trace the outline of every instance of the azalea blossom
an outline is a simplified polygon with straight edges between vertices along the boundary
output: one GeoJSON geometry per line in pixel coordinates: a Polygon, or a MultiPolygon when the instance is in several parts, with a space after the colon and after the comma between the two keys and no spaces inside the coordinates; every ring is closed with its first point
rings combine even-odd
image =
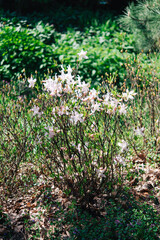
{"type": "Polygon", "coordinates": [[[117,108],[118,103],[119,103],[117,99],[112,98],[110,102],[110,106],[113,108],[117,108]]]}
{"type": "Polygon", "coordinates": [[[52,112],[53,115],[55,115],[56,111],[56,107],[53,107],[52,112]]]}
{"type": "Polygon", "coordinates": [[[102,104],[95,102],[97,103],[92,103],[92,107],[91,105],[92,109],[92,113],[94,113],[96,111],[100,111],[100,105],[102,104]]]}
{"type": "Polygon", "coordinates": [[[128,88],[125,93],[122,94],[122,96],[126,102],[127,101],[130,99],[133,99],[134,97],[137,93],[134,93],[133,89],[132,91],[128,91],[128,88]]]}
{"type": "Polygon", "coordinates": [[[66,76],[65,71],[63,65],[61,65],[61,69],[63,69],[59,72],[61,72],[61,76],[60,74],[59,77],[62,81],[64,81],[66,80],[66,76]]]}
{"type": "Polygon", "coordinates": [[[81,144],[79,143],[77,147],[78,152],[81,153],[81,144]]]}
{"type": "Polygon", "coordinates": [[[114,109],[109,108],[107,111],[108,114],[111,115],[109,114],[114,114],[116,109],[112,110],[114,109]]]}
{"type": "Polygon", "coordinates": [[[56,127],[53,129],[54,128],[49,126],[44,128],[49,132],[49,137],[52,138],[54,138],[52,137],[56,135],[56,134],[61,132],[61,130],[56,127]]]}
{"type": "Polygon", "coordinates": [[[95,89],[91,89],[93,90],[90,90],[89,95],[81,101],[89,101],[89,102],[94,100],[94,99],[98,97],[98,93],[95,89]]]}
{"type": "Polygon", "coordinates": [[[103,168],[96,169],[97,175],[98,173],[98,178],[106,177],[107,176],[103,173],[106,171],[106,166],[103,170],[103,168]]]}
{"type": "Polygon", "coordinates": [[[118,164],[124,165],[125,163],[124,158],[119,155],[114,158],[114,162],[115,164],[120,163],[118,164]]]}
{"type": "Polygon", "coordinates": [[[137,127],[138,128],[134,129],[135,134],[138,135],[142,135],[143,137],[144,133],[144,127],[141,128],[137,127]]]}
{"type": "Polygon", "coordinates": [[[124,104],[120,104],[119,107],[119,113],[122,114],[126,114],[127,112],[126,108],[127,110],[127,106],[124,104]]]}
{"type": "Polygon", "coordinates": [[[42,113],[40,112],[39,111],[40,108],[37,106],[35,106],[30,110],[33,111],[33,116],[37,115],[36,114],[40,116],[42,113]]]}
{"type": "Polygon", "coordinates": [[[84,82],[83,80],[82,84],[80,81],[79,84],[78,83],[77,87],[81,88],[81,90],[85,95],[89,90],[89,84],[84,82]]]}
{"type": "Polygon", "coordinates": [[[49,127],[49,137],[52,138],[53,138],[53,137],[55,134],[55,132],[52,127],[49,127]]]}
{"type": "Polygon", "coordinates": [[[128,143],[126,141],[122,140],[122,141],[118,143],[118,145],[121,149],[121,152],[125,151],[126,150],[127,150],[128,143]]]}
{"type": "Polygon", "coordinates": [[[67,68],[67,73],[65,73],[65,69],[64,68],[62,64],[61,66],[62,70],[60,72],[62,73],[58,76],[61,81],[62,82],[66,83],[66,84],[65,88],[67,93],[68,89],[70,89],[70,85],[75,85],[76,83],[75,79],[74,81],[74,76],[72,74],[72,67],[71,69],[70,64],[67,68]]]}
{"type": "Polygon", "coordinates": [[[68,74],[71,74],[72,72],[72,67],[71,69],[70,64],[67,68],[68,74]]]}
{"type": "Polygon", "coordinates": [[[113,114],[116,112],[118,104],[119,103],[117,99],[112,98],[109,105],[111,108],[112,115],[113,114]]]}
{"type": "Polygon", "coordinates": [[[42,82],[44,82],[44,86],[47,91],[50,92],[50,95],[53,96],[55,95],[60,96],[60,93],[62,93],[62,83],[58,81],[57,75],[55,75],[55,79],[53,81],[53,79],[49,77],[50,78],[44,81],[42,82]]]}
{"type": "Polygon", "coordinates": [[[108,94],[104,95],[104,99],[103,103],[104,105],[108,105],[110,101],[110,93],[106,93],[108,94]]]}
{"type": "Polygon", "coordinates": [[[93,97],[93,99],[98,97],[98,92],[94,89],[90,90],[90,93],[89,94],[92,99],[93,97]]]}
{"type": "Polygon", "coordinates": [[[29,88],[33,88],[35,84],[36,80],[37,79],[33,79],[32,75],[30,79],[28,79],[29,84],[29,88]]]}
{"type": "Polygon", "coordinates": [[[78,52],[79,58],[79,60],[82,60],[84,57],[84,59],[88,59],[87,55],[86,57],[87,51],[80,50],[82,51],[79,53],[78,52]]]}
{"type": "MultiPolygon", "coordinates": [[[[69,114],[68,109],[69,111],[69,107],[67,106],[61,106],[58,110],[57,112],[59,116],[60,114],[60,116],[65,114],[68,115],[69,114]]],[[[53,114],[53,111],[52,112],[53,114]]]]}
{"type": "Polygon", "coordinates": [[[77,111],[73,111],[75,112],[72,112],[72,114],[70,118],[70,121],[73,123],[77,124],[78,121],[83,122],[83,114],[79,114],[77,111]]]}
{"type": "Polygon", "coordinates": [[[55,84],[53,79],[50,77],[48,79],[43,81],[45,83],[43,83],[45,88],[47,91],[51,91],[54,86],[54,84],[55,84]]]}

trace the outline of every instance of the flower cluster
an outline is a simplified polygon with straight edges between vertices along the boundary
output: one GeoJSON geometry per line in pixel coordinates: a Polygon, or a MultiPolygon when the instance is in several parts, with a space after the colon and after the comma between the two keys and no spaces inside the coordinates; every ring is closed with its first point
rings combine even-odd
{"type": "MultiPolygon", "coordinates": [[[[56,74],[54,78],[49,77],[49,78],[43,81],[44,88],[51,96],[63,98],[67,93],[72,101],[71,105],[75,104],[75,106],[84,106],[88,109],[90,109],[90,115],[94,114],[100,111],[105,111],[109,114],[115,114],[117,111],[121,115],[127,113],[127,105],[122,101],[127,101],[130,99],[132,99],[135,94],[132,90],[130,93],[127,89],[126,93],[123,93],[121,98],[116,97],[111,93],[109,92],[103,95],[99,96],[99,91],[89,88],[89,84],[81,81],[79,76],[76,77],[72,75],[72,70],[69,65],[66,72],[62,66],[61,74],[57,76],[56,74]]],[[[69,109],[69,106],[65,105],[66,101],[61,107],[54,107],[52,112],[55,113],[55,112],[59,115],[70,115],[70,119],[72,123],[78,123],[78,121],[83,122],[83,115],[76,110],[78,109],[69,109]]]]}

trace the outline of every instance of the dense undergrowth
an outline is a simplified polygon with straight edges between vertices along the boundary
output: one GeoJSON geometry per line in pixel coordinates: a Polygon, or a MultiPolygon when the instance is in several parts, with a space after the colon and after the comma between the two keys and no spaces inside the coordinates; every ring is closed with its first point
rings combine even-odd
{"type": "Polygon", "coordinates": [[[82,62],[78,69],[78,73],[82,76],[84,80],[90,81],[95,86],[99,85],[106,73],[111,73],[118,74],[117,81],[122,81],[124,71],[124,62],[126,54],[121,52],[122,49],[133,53],[133,44],[134,40],[133,35],[127,35],[123,32],[119,30],[119,26],[114,19],[115,17],[110,14],[106,15],[104,11],[93,13],[92,11],[82,10],[77,11],[69,7],[65,9],[62,7],[46,19],[44,18],[40,21],[37,20],[41,18],[30,16],[23,18],[2,14],[1,15],[1,27],[0,36],[1,42],[0,46],[1,58],[1,65],[0,69],[1,75],[1,80],[5,79],[9,80],[13,79],[16,81],[17,77],[22,74],[25,68],[27,76],[38,71],[41,78],[47,71],[47,69],[51,69],[55,72],[58,66],[62,63],[66,66],[69,64],[76,68],[77,64],[76,57],[83,47],[88,53],[89,59],[85,62],[85,66],[82,62]],[[75,27],[73,19],[75,18],[76,24],[78,20],[78,27],[75,27]],[[114,21],[111,21],[111,16],[114,21]]]}
{"type": "MultiPolygon", "coordinates": [[[[40,22],[30,22],[31,16],[25,19],[19,19],[13,15],[10,19],[7,14],[1,18],[0,43],[1,59],[0,122],[0,169],[1,167],[0,178],[2,209],[8,200],[20,194],[28,197],[27,194],[32,193],[30,202],[25,205],[32,211],[32,202],[36,201],[35,209],[24,221],[25,229],[24,234],[30,239],[144,239],[159,239],[159,216],[153,208],[145,204],[138,203],[134,198],[129,196],[130,192],[125,188],[126,182],[136,177],[136,172],[132,173],[135,158],[143,159],[143,168],[148,161],[154,168],[160,165],[159,147],[160,139],[160,123],[159,119],[160,109],[159,74],[157,70],[159,65],[158,55],[151,53],[147,55],[143,52],[139,54],[134,51],[134,36],[120,30],[115,19],[111,21],[93,20],[93,14],[84,11],[84,18],[78,17],[80,22],[79,28],[74,27],[73,16],[64,23],[65,17],[60,17],[58,13],[52,18],[54,26],[44,20],[40,22]],[[73,22],[74,28],[66,28],[69,22],[73,22]],[[56,17],[60,26],[54,24],[56,17]]],[[[3,217],[1,223],[9,224],[2,210],[3,217]]],[[[155,192],[158,191],[159,179],[155,183],[155,192]]],[[[8,231],[4,239],[11,239],[8,231]]],[[[66,12],[71,12],[72,8],[67,8],[66,12]]]]}

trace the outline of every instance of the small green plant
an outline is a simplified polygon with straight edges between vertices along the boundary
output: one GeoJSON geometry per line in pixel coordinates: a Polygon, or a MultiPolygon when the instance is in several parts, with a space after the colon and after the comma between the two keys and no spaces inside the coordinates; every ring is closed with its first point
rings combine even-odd
{"type": "Polygon", "coordinates": [[[110,198],[106,203],[105,208],[103,211],[103,216],[96,216],[94,211],[92,214],[78,207],[66,212],[57,210],[57,214],[54,218],[49,220],[51,226],[55,226],[53,233],[52,230],[49,234],[50,239],[61,239],[63,233],[62,226],[67,226],[68,235],[67,239],[82,239],[86,240],[97,239],[106,240],[104,239],[116,240],[120,239],[129,240],[127,239],[136,240],[140,240],[153,239],[158,240],[159,224],[159,217],[156,211],[151,207],[146,204],[140,204],[128,193],[124,190],[122,195],[118,197],[118,202],[110,198]],[[62,221],[58,220],[60,215],[62,221]],[[144,229],[147,225],[146,231],[144,233],[144,229]]]}

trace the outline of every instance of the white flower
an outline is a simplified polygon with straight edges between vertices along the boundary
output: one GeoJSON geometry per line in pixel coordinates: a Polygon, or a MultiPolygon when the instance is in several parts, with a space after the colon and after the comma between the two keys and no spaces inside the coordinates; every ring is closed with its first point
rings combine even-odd
{"type": "Polygon", "coordinates": [[[68,74],[71,74],[72,72],[72,67],[71,69],[70,64],[67,68],[68,74]]]}
{"type": "Polygon", "coordinates": [[[51,93],[50,94],[53,96],[55,95],[60,96],[60,93],[62,93],[62,86],[61,82],[59,82],[57,77],[55,74],[55,78],[54,80],[49,77],[50,78],[44,81],[42,82],[44,82],[44,86],[47,91],[51,93]]]}
{"type": "Polygon", "coordinates": [[[81,78],[78,74],[77,79],[77,81],[76,81],[78,85],[81,85],[81,78]]]}
{"type": "Polygon", "coordinates": [[[128,88],[125,93],[122,94],[122,96],[126,102],[127,101],[130,99],[131,99],[135,98],[132,96],[134,96],[138,93],[134,93],[133,89],[132,91],[128,91],[128,88]]]}
{"type": "Polygon", "coordinates": [[[121,149],[121,152],[125,151],[126,150],[127,150],[128,143],[126,141],[122,140],[122,141],[118,143],[118,145],[121,149]]]}
{"type": "Polygon", "coordinates": [[[72,92],[72,89],[69,84],[67,84],[64,89],[64,92],[68,93],[72,92]]]}
{"type": "Polygon", "coordinates": [[[56,107],[53,107],[52,114],[55,115],[56,111],[56,107]]]}
{"type": "Polygon", "coordinates": [[[94,100],[94,99],[98,97],[98,93],[95,89],[91,89],[93,90],[90,90],[89,95],[85,98],[81,100],[84,101],[89,101],[90,102],[94,100]]]}
{"type": "Polygon", "coordinates": [[[30,110],[33,111],[33,115],[34,117],[37,113],[39,116],[43,113],[39,112],[39,107],[37,106],[35,106],[30,110]]]}
{"type": "Polygon", "coordinates": [[[92,113],[96,112],[94,111],[99,111],[100,109],[100,105],[102,104],[95,102],[97,103],[92,103],[92,113]]]}
{"type": "Polygon", "coordinates": [[[44,82],[44,86],[47,91],[51,91],[51,90],[54,85],[54,83],[53,78],[52,80],[50,76],[49,79],[42,81],[44,82]]]}
{"type": "Polygon", "coordinates": [[[81,90],[85,95],[89,90],[89,84],[84,82],[83,80],[82,84],[80,81],[79,84],[78,83],[77,87],[81,88],[81,90]]]}
{"type": "Polygon", "coordinates": [[[115,164],[120,163],[118,164],[124,165],[125,163],[124,158],[119,155],[114,158],[114,162],[115,164]]]}
{"type": "Polygon", "coordinates": [[[103,103],[104,105],[108,105],[110,100],[110,93],[106,93],[108,94],[104,95],[104,99],[103,103]]]}
{"type": "Polygon", "coordinates": [[[29,86],[29,87],[33,88],[35,84],[36,80],[35,78],[34,80],[32,76],[29,80],[28,78],[29,86]]]}
{"type": "Polygon", "coordinates": [[[77,124],[78,121],[83,122],[83,114],[79,114],[79,113],[75,111],[76,112],[72,112],[72,114],[70,118],[70,121],[73,123],[77,124]]]}
{"type": "MultiPolygon", "coordinates": [[[[69,110],[68,106],[61,106],[57,113],[58,113],[59,116],[66,114],[67,116],[69,114],[68,110],[69,110]]],[[[53,114],[53,111],[52,112],[53,114]]]]}
{"type": "Polygon", "coordinates": [[[65,71],[63,65],[61,65],[62,70],[59,72],[61,72],[61,76],[60,74],[59,77],[63,82],[66,80],[66,74],[63,72],[65,71]]]}
{"type": "Polygon", "coordinates": [[[110,102],[110,106],[113,108],[117,107],[118,103],[119,103],[117,99],[112,98],[110,102]]]}
{"type": "Polygon", "coordinates": [[[142,135],[143,137],[144,133],[144,128],[142,127],[143,128],[136,127],[138,128],[134,129],[135,134],[138,135],[142,135]]]}
{"type": "MultiPolygon", "coordinates": [[[[109,108],[107,111],[108,114],[110,115],[115,113],[116,112],[112,110],[114,109],[109,108]]],[[[115,110],[116,110],[116,109],[115,108],[115,110]]]]}
{"type": "Polygon", "coordinates": [[[89,94],[92,99],[96,98],[97,96],[98,98],[98,93],[93,87],[92,91],[91,89],[89,94]]]}
{"type": "Polygon", "coordinates": [[[49,127],[49,137],[52,138],[54,138],[52,137],[56,134],[55,133],[52,127],[49,127]]]}
{"type": "Polygon", "coordinates": [[[62,73],[58,76],[60,80],[64,83],[66,83],[65,89],[67,93],[69,88],[69,93],[70,91],[70,85],[75,85],[76,81],[74,81],[74,76],[72,76],[72,67],[71,69],[70,64],[67,68],[67,73],[65,73],[65,69],[64,68],[62,64],[61,66],[62,70],[60,72],[62,73]]]}
{"type": "Polygon", "coordinates": [[[124,104],[120,104],[119,107],[119,113],[122,114],[126,114],[127,113],[126,108],[127,110],[127,106],[124,104]]]}
{"type": "Polygon", "coordinates": [[[78,152],[81,153],[81,144],[79,143],[77,147],[78,152]]]}
{"type": "Polygon", "coordinates": [[[79,58],[79,60],[82,60],[84,57],[84,59],[88,59],[87,55],[86,57],[87,51],[80,50],[82,51],[79,53],[78,52],[79,58]]]}
{"type": "Polygon", "coordinates": [[[49,126],[44,128],[48,131],[49,131],[49,137],[52,138],[54,138],[52,137],[56,135],[56,134],[61,132],[62,131],[57,128],[52,129],[54,128],[49,126]]]}
{"type": "Polygon", "coordinates": [[[102,169],[104,168],[98,168],[100,169],[96,169],[97,175],[98,173],[98,178],[106,177],[104,174],[104,173],[106,170],[106,168],[102,169]]]}

